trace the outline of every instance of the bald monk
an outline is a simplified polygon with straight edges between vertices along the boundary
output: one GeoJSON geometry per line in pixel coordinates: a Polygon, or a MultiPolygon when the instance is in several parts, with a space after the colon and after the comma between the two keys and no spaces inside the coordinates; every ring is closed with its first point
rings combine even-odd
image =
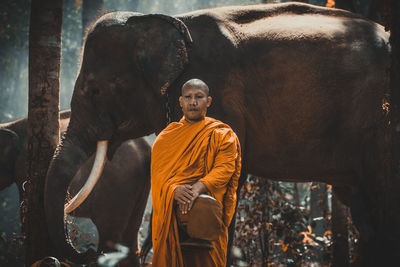
{"type": "Polygon", "coordinates": [[[241,166],[240,144],[236,135],[228,125],[206,116],[207,109],[211,104],[212,99],[209,95],[209,88],[204,82],[198,79],[193,79],[186,82],[182,88],[182,94],[179,100],[184,116],[180,121],[169,124],[158,136],[153,146],[151,165],[151,179],[153,210],[152,230],[153,248],[153,266],[160,267],[225,266],[226,262],[228,235],[228,227],[234,214],[236,202],[236,192],[241,166]],[[175,212],[188,213],[199,194],[207,194],[215,198],[222,207],[222,218],[223,224],[217,241],[211,242],[213,250],[200,249],[188,251],[181,250],[178,225],[175,212]]]}

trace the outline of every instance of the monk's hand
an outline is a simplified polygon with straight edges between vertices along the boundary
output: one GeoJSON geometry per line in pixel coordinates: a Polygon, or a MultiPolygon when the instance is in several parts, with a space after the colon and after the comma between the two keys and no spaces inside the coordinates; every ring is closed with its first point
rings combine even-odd
{"type": "Polygon", "coordinates": [[[177,202],[180,210],[183,214],[185,214],[189,211],[189,207],[193,201],[193,195],[192,186],[188,184],[178,186],[175,190],[174,198],[177,202]]]}
{"type": "Polygon", "coordinates": [[[203,182],[199,181],[198,181],[192,185],[193,199],[194,200],[190,202],[188,209],[189,212],[194,202],[200,194],[203,194],[208,192],[208,190],[206,186],[205,186],[203,182]]]}

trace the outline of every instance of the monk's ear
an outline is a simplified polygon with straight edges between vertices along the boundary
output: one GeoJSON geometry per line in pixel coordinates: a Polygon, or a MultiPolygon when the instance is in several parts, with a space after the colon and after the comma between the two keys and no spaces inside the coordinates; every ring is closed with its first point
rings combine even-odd
{"type": "Polygon", "coordinates": [[[207,101],[207,107],[211,107],[210,106],[212,102],[212,97],[210,96],[208,96],[207,101]]]}
{"type": "Polygon", "coordinates": [[[182,96],[180,96],[179,99],[180,106],[182,107],[182,96]]]}

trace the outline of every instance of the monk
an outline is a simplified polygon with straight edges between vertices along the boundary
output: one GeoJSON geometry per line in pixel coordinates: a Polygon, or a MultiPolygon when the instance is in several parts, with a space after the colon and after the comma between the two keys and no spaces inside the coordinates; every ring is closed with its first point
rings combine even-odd
{"type": "Polygon", "coordinates": [[[225,266],[226,262],[228,235],[228,227],[235,213],[236,193],[241,166],[240,144],[236,135],[228,125],[217,120],[206,116],[207,109],[211,104],[212,99],[209,95],[209,88],[204,82],[198,79],[193,79],[186,82],[182,88],[182,94],[179,100],[184,116],[179,122],[170,123],[158,136],[153,146],[151,165],[151,181],[153,208],[152,233],[153,245],[153,266],[160,267],[225,266]],[[188,213],[199,194],[207,194],[215,198],[221,206],[223,211],[222,219],[223,223],[218,240],[211,242],[213,249],[209,250],[202,249],[191,251],[181,250],[177,220],[175,213],[175,208],[184,213],[188,213]]]}

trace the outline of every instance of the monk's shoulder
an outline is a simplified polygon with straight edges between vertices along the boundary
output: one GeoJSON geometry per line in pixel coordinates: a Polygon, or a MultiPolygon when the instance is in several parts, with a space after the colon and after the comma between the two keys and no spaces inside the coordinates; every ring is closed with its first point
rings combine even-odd
{"type": "Polygon", "coordinates": [[[211,128],[217,129],[227,128],[232,130],[230,126],[224,122],[221,121],[213,118],[211,117],[206,117],[205,120],[206,125],[211,128]]]}
{"type": "Polygon", "coordinates": [[[158,145],[167,139],[168,139],[168,137],[176,131],[177,131],[184,125],[180,122],[172,122],[158,134],[155,141],[153,145],[153,150],[155,145],[156,146],[158,145]]]}
{"type": "Polygon", "coordinates": [[[157,138],[162,137],[169,134],[170,133],[175,131],[182,127],[184,125],[180,122],[173,122],[171,123],[167,126],[167,127],[163,129],[157,137],[157,138]]]}
{"type": "Polygon", "coordinates": [[[210,117],[208,117],[207,116],[210,127],[214,128],[213,131],[214,137],[221,142],[234,142],[238,141],[237,135],[229,125],[225,123],[210,117]]]}
{"type": "Polygon", "coordinates": [[[214,131],[214,133],[220,141],[224,143],[225,142],[233,143],[237,141],[238,141],[237,135],[235,133],[229,126],[226,127],[224,126],[217,128],[214,131]]]}

